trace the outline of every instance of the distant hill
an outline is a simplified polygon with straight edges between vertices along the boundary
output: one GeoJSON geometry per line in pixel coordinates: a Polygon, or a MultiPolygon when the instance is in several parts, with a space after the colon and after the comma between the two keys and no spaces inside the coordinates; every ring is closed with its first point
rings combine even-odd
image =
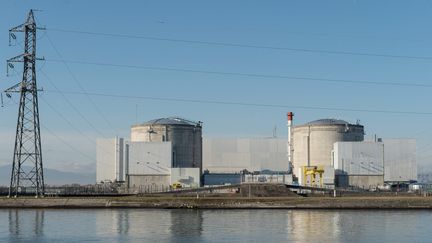
{"type": "MultiPolygon", "coordinates": [[[[45,184],[52,185],[61,185],[77,183],[80,184],[95,184],[96,179],[94,173],[81,173],[65,172],[53,169],[45,168],[44,173],[45,184]]],[[[9,186],[10,182],[11,170],[11,165],[6,165],[4,166],[0,166],[0,186],[9,186]]]]}

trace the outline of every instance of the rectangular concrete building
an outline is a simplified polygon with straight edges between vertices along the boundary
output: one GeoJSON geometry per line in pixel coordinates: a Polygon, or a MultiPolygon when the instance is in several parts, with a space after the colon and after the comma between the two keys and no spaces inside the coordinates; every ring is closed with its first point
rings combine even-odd
{"type": "Polygon", "coordinates": [[[117,138],[105,139],[97,139],[96,144],[96,183],[107,182],[117,182],[125,180],[124,175],[124,138],[117,138]]]}
{"type": "Polygon", "coordinates": [[[178,167],[174,167],[174,159],[175,152],[171,141],[133,142],[128,141],[126,142],[121,138],[113,138],[111,139],[97,139],[97,173],[97,183],[103,183],[126,182],[126,185],[131,188],[145,188],[151,191],[157,191],[166,190],[175,182],[179,182],[185,187],[196,187],[200,186],[201,180],[201,167],[192,168],[178,167]]]}
{"type": "Polygon", "coordinates": [[[249,171],[261,171],[265,170],[278,171],[288,171],[287,144],[287,140],[280,138],[203,138],[203,169],[208,170],[212,173],[237,173],[245,169],[249,171]]]}
{"type": "Polygon", "coordinates": [[[417,181],[417,172],[416,149],[416,139],[383,139],[385,153],[384,154],[385,161],[384,164],[384,181],[390,183],[399,183],[403,182],[407,183],[417,181]]]}
{"type": "Polygon", "coordinates": [[[170,185],[170,178],[172,163],[172,146],[171,142],[129,142],[129,157],[127,175],[127,183],[129,187],[139,187],[145,185],[165,186],[166,187],[170,185]]]}
{"type": "Polygon", "coordinates": [[[384,183],[384,144],[379,142],[334,142],[333,156],[333,160],[335,171],[336,185],[340,187],[346,187],[350,186],[362,188],[368,188],[382,186],[384,183]]]}
{"type": "Polygon", "coordinates": [[[199,187],[201,175],[200,172],[201,168],[181,168],[173,166],[173,154],[172,142],[129,142],[129,155],[127,175],[127,185],[132,188],[147,187],[154,191],[165,190],[175,182],[181,183],[183,187],[199,187]]]}

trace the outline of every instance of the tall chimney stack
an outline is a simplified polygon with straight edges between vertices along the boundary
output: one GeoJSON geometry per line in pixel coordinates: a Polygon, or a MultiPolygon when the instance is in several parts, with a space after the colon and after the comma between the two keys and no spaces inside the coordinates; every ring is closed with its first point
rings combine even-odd
{"type": "Polygon", "coordinates": [[[293,150],[292,145],[292,126],[293,116],[294,116],[293,112],[288,112],[287,114],[288,122],[287,120],[288,132],[287,150],[288,162],[288,166],[292,173],[292,154],[293,150]]]}

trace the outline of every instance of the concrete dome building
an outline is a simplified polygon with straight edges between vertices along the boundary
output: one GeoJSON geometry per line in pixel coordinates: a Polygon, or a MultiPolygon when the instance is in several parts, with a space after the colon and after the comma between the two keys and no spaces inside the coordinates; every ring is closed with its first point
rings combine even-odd
{"type": "Polygon", "coordinates": [[[333,145],[335,142],[348,141],[364,141],[364,127],[359,124],[351,124],[343,120],[331,119],[322,119],[314,121],[301,125],[295,126],[293,130],[293,163],[294,169],[304,166],[332,166],[332,155],[333,145]]]}
{"type": "Polygon", "coordinates": [[[202,168],[202,123],[189,121],[178,117],[170,117],[168,118],[162,118],[149,121],[142,124],[134,125],[131,128],[131,142],[172,142],[172,167],[174,168],[178,167],[183,168],[202,168]]]}

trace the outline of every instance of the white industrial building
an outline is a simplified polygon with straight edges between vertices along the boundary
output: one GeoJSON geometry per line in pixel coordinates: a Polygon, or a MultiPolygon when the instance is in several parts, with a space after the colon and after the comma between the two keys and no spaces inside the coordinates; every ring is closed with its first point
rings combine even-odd
{"type": "Polygon", "coordinates": [[[334,145],[333,156],[334,170],[335,168],[336,184],[340,187],[346,187],[351,186],[361,188],[378,187],[384,185],[384,144],[381,142],[336,142],[334,145]]]}
{"type": "Polygon", "coordinates": [[[358,123],[354,124],[349,123],[343,120],[333,119],[322,119],[295,126],[291,129],[292,123],[292,113],[288,113],[289,136],[292,141],[290,144],[293,156],[292,157],[293,171],[300,185],[334,187],[335,183],[335,174],[332,153],[333,147],[336,142],[345,141],[353,141],[358,142],[364,140],[364,127],[358,123]]]}
{"type": "Polygon", "coordinates": [[[179,118],[162,118],[131,126],[131,142],[121,138],[105,139],[97,139],[97,183],[106,182],[124,182],[130,187],[135,188],[144,186],[167,187],[178,181],[185,187],[197,187],[201,185],[202,171],[206,171],[205,176],[212,180],[216,178],[223,183],[223,178],[232,179],[232,175],[236,175],[235,182],[241,177],[243,181],[272,182],[291,182],[293,177],[287,178],[286,174],[292,169],[300,184],[322,186],[358,187],[363,188],[378,187],[385,184],[409,183],[417,180],[416,144],[414,139],[380,139],[376,141],[364,141],[364,127],[358,123],[352,124],[342,120],[332,119],[323,119],[292,127],[293,113],[288,113],[288,138],[202,138],[202,124],[179,118]],[[258,173],[244,174],[245,171],[258,173]]]}
{"type": "Polygon", "coordinates": [[[176,117],[170,117],[168,118],[163,118],[151,120],[141,124],[136,124],[131,127],[131,142],[172,142],[172,167],[191,168],[201,168],[202,162],[202,122],[194,122],[176,117]]]}
{"type": "Polygon", "coordinates": [[[351,124],[343,120],[333,119],[320,119],[301,125],[295,126],[293,130],[293,163],[295,168],[300,168],[303,166],[332,166],[332,152],[334,143],[342,141],[364,141],[364,127],[359,124],[351,124]]]}
{"type": "Polygon", "coordinates": [[[197,187],[200,185],[200,168],[189,168],[173,167],[173,153],[172,142],[129,142],[129,164],[126,178],[128,186],[133,188],[147,185],[151,185],[167,187],[175,182],[181,182],[184,186],[197,187]]]}
{"type": "Polygon", "coordinates": [[[96,152],[96,179],[97,183],[106,182],[119,182],[124,181],[125,177],[124,164],[124,139],[116,137],[109,139],[97,139],[96,144],[97,147],[96,152]]]}
{"type": "Polygon", "coordinates": [[[129,142],[129,155],[127,176],[127,184],[131,187],[135,187],[143,185],[152,184],[164,185],[165,186],[170,185],[170,181],[172,158],[172,142],[129,142]]]}
{"type": "Polygon", "coordinates": [[[334,166],[336,177],[337,185],[343,187],[351,186],[363,188],[374,187],[378,187],[384,185],[384,183],[390,184],[397,183],[408,183],[417,181],[416,144],[414,139],[380,139],[380,142],[338,142],[334,144],[333,156],[334,166]]]}
{"type": "Polygon", "coordinates": [[[244,170],[251,172],[258,171],[263,171],[267,170],[272,171],[286,172],[289,170],[289,166],[287,154],[287,140],[283,138],[203,138],[203,169],[211,172],[209,173],[238,173],[244,170]]]}
{"type": "Polygon", "coordinates": [[[413,182],[418,180],[417,172],[416,149],[416,139],[382,139],[384,146],[384,182],[389,183],[396,184],[402,182],[408,183],[413,182]]]}
{"type": "Polygon", "coordinates": [[[131,141],[124,142],[123,138],[107,139],[98,139],[97,144],[97,183],[114,182],[125,182],[129,187],[136,188],[149,186],[156,189],[166,188],[176,182],[180,183],[185,187],[197,187],[201,185],[202,143],[202,134],[201,136],[202,123],[196,123],[183,119],[182,118],[163,118],[149,121],[142,124],[133,125],[131,129],[131,141]]]}
{"type": "MultiPolygon", "coordinates": [[[[98,177],[97,183],[103,182],[125,181],[131,187],[137,187],[151,185],[168,186],[175,182],[179,182],[187,186],[199,186],[201,177],[201,168],[181,167],[174,166],[173,155],[174,157],[173,144],[171,141],[141,141],[137,142],[131,141],[122,142],[122,147],[115,147],[114,139],[99,139],[97,145],[97,155],[98,153],[97,165],[98,175],[104,173],[112,176],[107,176],[102,180],[98,177]],[[120,177],[115,177],[117,167],[120,168],[125,168],[120,177]],[[118,157],[124,154],[124,158],[118,157]]],[[[292,177],[287,178],[285,174],[289,171],[289,166],[287,156],[287,144],[286,139],[280,138],[203,138],[203,169],[213,173],[227,173],[235,174],[246,170],[250,172],[257,172],[268,171],[277,173],[270,177],[264,181],[269,182],[283,181],[288,183],[292,181],[292,177]],[[279,174],[277,179],[272,178],[277,174],[279,174]]],[[[257,177],[252,178],[257,181],[262,179],[265,176],[257,177]]]]}
{"type": "Polygon", "coordinates": [[[168,187],[175,182],[179,182],[186,187],[196,187],[200,186],[201,168],[191,168],[173,167],[172,150],[172,142],[130,142],[120,138],[114,138],[112,139],[97,139],[97,183],[104,183],[125,182],[130,188],[136,188],[148,186],[152,186],[159,189],[168,187]]]}
{"type": "MultiPolygon", "coordinates": [[[[385,184],[404,183],[409,183],[417,180],[416,147],[414,139],[381,139],[377,141],[364,141],[364,127],[358,123],[352,124],[342,120],[334,119],[321,119],[291,128],[288,136],[292,136],[292,160],[295,174],[300,184],[327,185],[332,184],[330,176],[334,174],[333,180],[336,186],[345,187],[351,186],[363,188],[378,187],[385,184]]],[[[291,125],[292,113],[288,113],[288,124],[291,125]]]]}

